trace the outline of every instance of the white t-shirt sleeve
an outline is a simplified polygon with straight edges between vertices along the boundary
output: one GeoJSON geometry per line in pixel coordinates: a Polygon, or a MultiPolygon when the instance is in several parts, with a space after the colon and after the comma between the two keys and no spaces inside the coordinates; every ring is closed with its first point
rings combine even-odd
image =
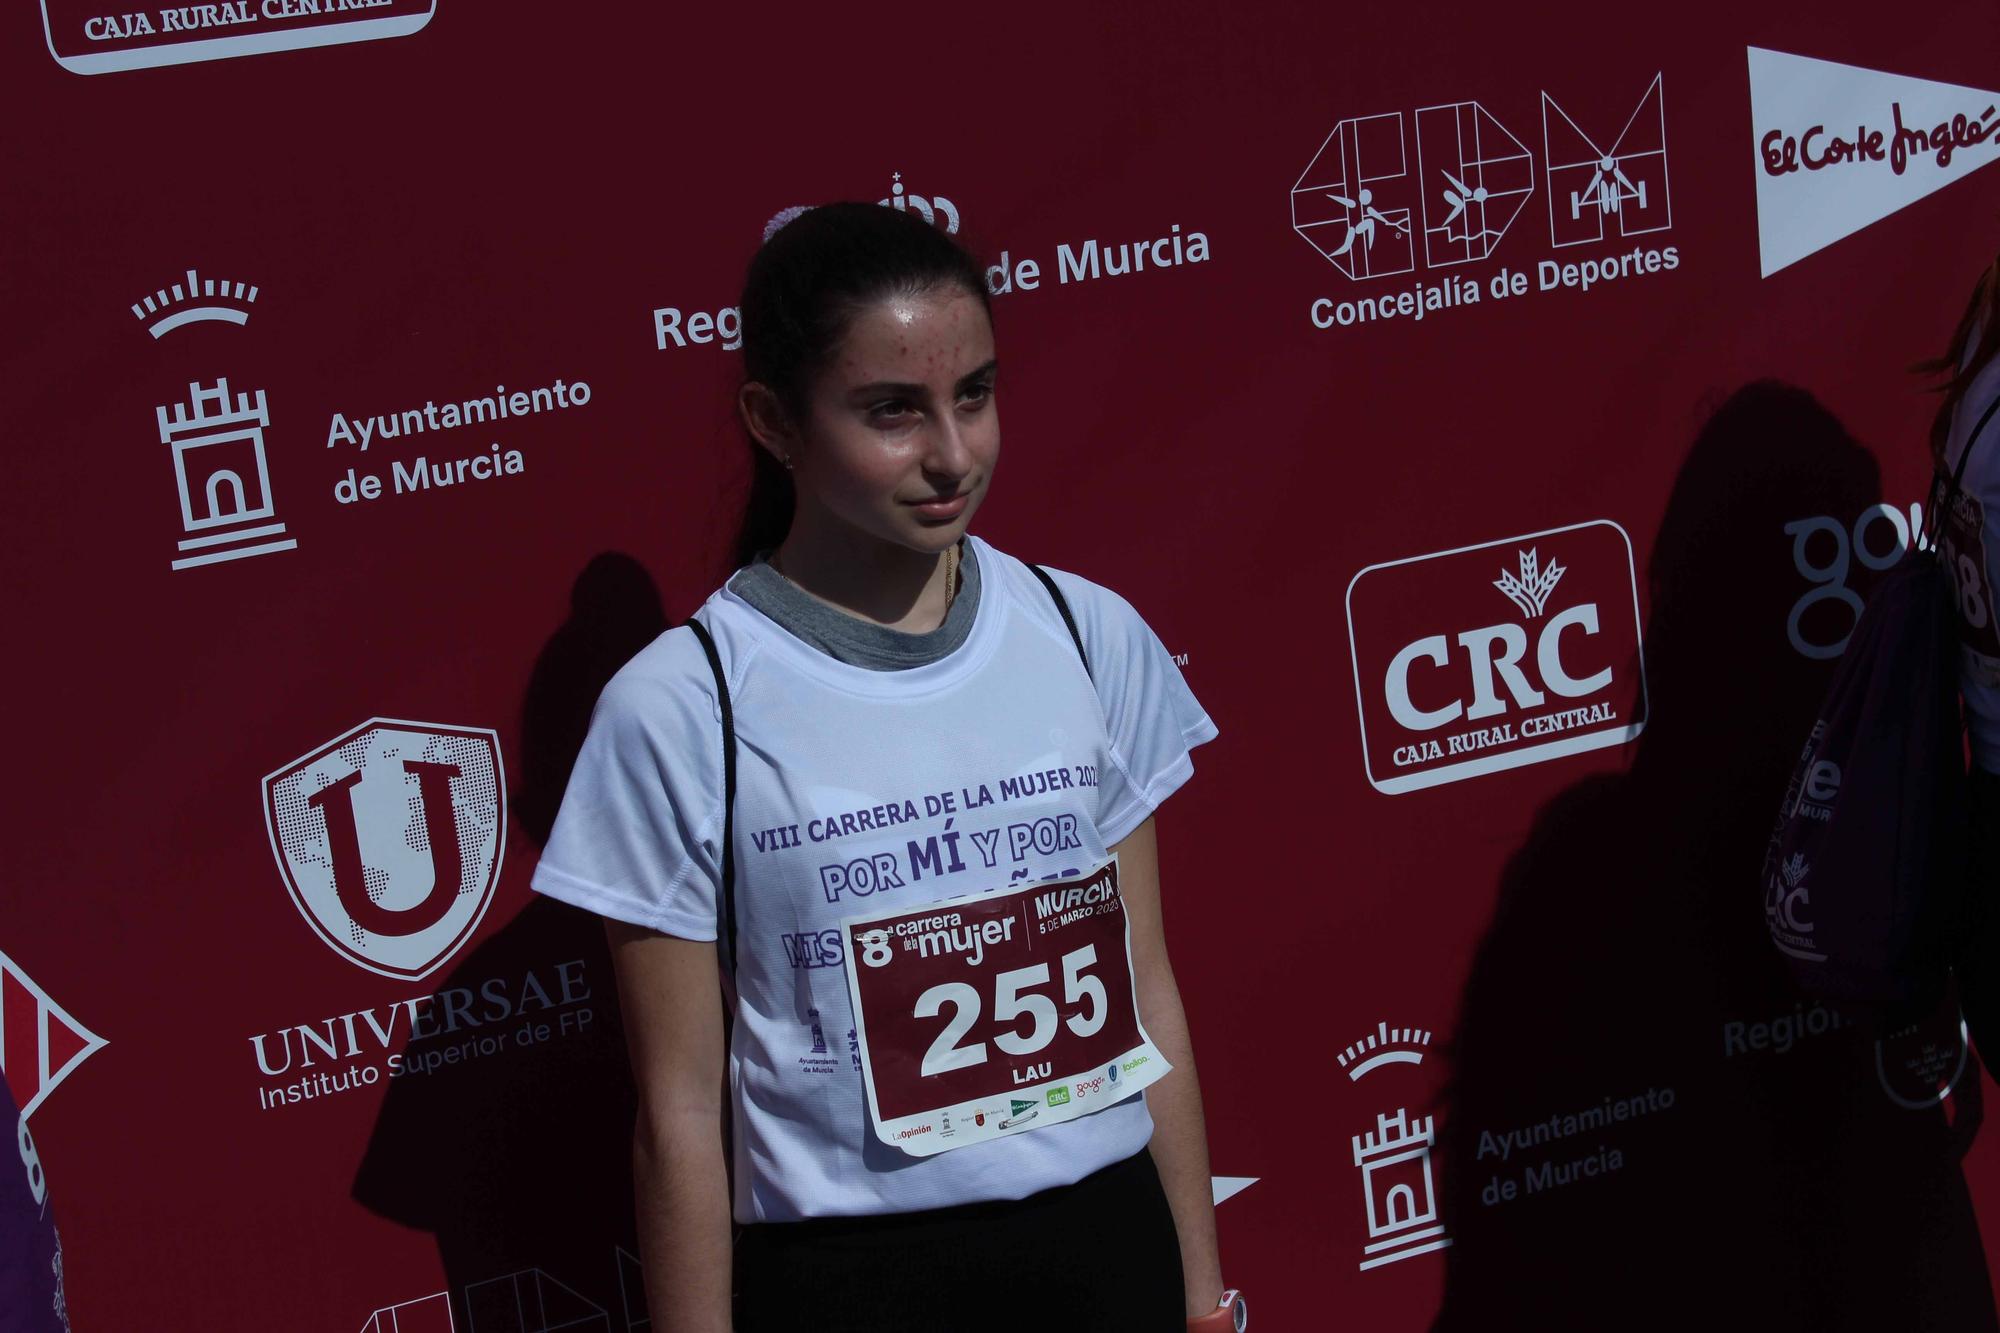
{"type": "Polygon", "coordinates": [[[723,805],[722,731],[710,671],[689,631],[673,631],[670,638],[687,638],[687,645],[659,640],[616,675],[600,696],[547,843],[530,883],[534,890],[602,915],[690,940],[705,941],[717,938],[723,805]],[[687,670],[690,650],[700,675],[687,670]]]}
{"type": "Polygon", "coordinates": [[[1105,846],[1113,846],[1133,831],[1193,775],[1192,749],[1216,737],[1217,728],[1196,699],[1164,645],[1131,604],[1115,592],[1074,575],[1052,570],[1077,620],[1102,708],[1110,744],[1109,765],[1100,773],[1098,827],[1105,846]]]}

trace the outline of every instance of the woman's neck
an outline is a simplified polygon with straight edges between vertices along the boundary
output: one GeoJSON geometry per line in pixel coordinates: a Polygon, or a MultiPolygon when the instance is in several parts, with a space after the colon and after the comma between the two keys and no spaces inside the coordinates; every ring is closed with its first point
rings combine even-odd
{"type": "Polygon", "coordinates": [[[949,608],[945,558],[858,534],[838,533],[817,525],[797,523],[771,558],[778,572],[810,595],[856,617],[907,633],[931,632],[942,625],[949,608]]]}

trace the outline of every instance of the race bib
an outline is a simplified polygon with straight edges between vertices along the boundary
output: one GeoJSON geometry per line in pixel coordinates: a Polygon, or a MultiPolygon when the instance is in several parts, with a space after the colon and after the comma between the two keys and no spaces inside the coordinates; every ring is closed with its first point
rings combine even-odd
{"type": "Polygon", "coordinates": [[[1171,1069],[1140,1023],[1129,949],[1129,924],[1114,858],[1084,876],[895,911],[866,913],[843,920],[849,985],[874,1131],[881,1142],[922,1157],[1089,1114],[1148,1086],[1171,1069]]]}

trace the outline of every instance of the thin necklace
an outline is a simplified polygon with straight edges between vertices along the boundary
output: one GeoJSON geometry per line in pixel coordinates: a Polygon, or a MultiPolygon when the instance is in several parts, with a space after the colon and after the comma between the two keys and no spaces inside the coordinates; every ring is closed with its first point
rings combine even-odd
{"type": "MultiPolygon", "coordinates": [[[[954,601],[958,586],[959,546],[955,543],[945,554],[945,589],[947,614],[954,601]]],[[[787,575],[779,563],[779,552],[775,547],[765,562],[776,572],[789,583],[806,591],[787,575]]]]}

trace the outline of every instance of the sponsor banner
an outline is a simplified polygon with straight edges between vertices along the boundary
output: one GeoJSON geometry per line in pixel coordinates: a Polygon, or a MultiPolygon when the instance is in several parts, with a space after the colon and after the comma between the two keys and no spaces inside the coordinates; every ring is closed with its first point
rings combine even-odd
{"type": "Polygon", "coordinates": [[[437,0],[238,0],[112,12],[91,0],[41,0],[44,31],[49,52],[63,68],[73,73],[91,75],[397,37],[420,31],[431,19],[437,0]]]}
{"type": "Polygon", "coordinates": [[[1599,521],[1366,567],[1348,585],[1347,609],[1367,777],[1379,792],[1399,794],[1626,742],[1644,730],[1647,708],[1636,585],[1629,537],[1616,522],[1599,521]]]}
{"type": "Polygon", "coordinates": [[[506,809],[498,736],[494,731],[375,718],[269,775],[264,780],[265,821],[280,874],[298,910],[330,948],[356,966],[387,976],[416,981],[434,971],[470,937],[492,900],[504,852],[506,809]]]}
{"type": "Polygon", "coordinates": [[[1582,293],[1623,280],[1670,272],[1681,265],[1680,247],[1643,240],[1672,230],[1663,77],[1655,72],[1621,125],[1581,124],[1550,91],[1540,93],[1540,138],[1518,134],[1481,101],[1465,100],[1343,119],[1336,123],[1291,189],[1292,229],[1358,290],[1353,296],[1321,296],[1308,307],[1312,325],[1325,330],[1399,319],[1415,322],[1473,305],[1568,289],[1582,293]],[[1533,242],[1507,242],[1516,265],[1487,270],[1538,190],[1546,194],[1549,247],[1557,255],[1528,264],[1533,242]],[[1383,288],[1365,285],[1383,278],[1399,279],[1383,288]]]}
{"type": "Polygon", "coordinates": [[[1761,272],[1765,278],[1837,242],[1992,162],[2000,152],[2000,93],[1885,72],[1750,46],[1748,57],[1761,272]]]}
{"type": "Polygon", "coordinates": [[[920,1157],[1091,1113],[1141,1090],[1171,1070],[1139,1022],[1129,951],[1129,927],[1114,858],[1087,875],[884,913],[863,913],[843,921],[849,982],[875,1133],[883,1142],[920,1157]]]}
{"type": "Polygon", "coordinates": [[[256,1090],[260,1110],[270,1111],[331,1098],[398,1079],[436,1075],[498,1057],[503,1060],[591,1033],[596,1020],[593,985],[587,960],[579,958],[504,973],[387,1003],[374,1004],[248,1036],[260,1083],[256,1090]]]}

